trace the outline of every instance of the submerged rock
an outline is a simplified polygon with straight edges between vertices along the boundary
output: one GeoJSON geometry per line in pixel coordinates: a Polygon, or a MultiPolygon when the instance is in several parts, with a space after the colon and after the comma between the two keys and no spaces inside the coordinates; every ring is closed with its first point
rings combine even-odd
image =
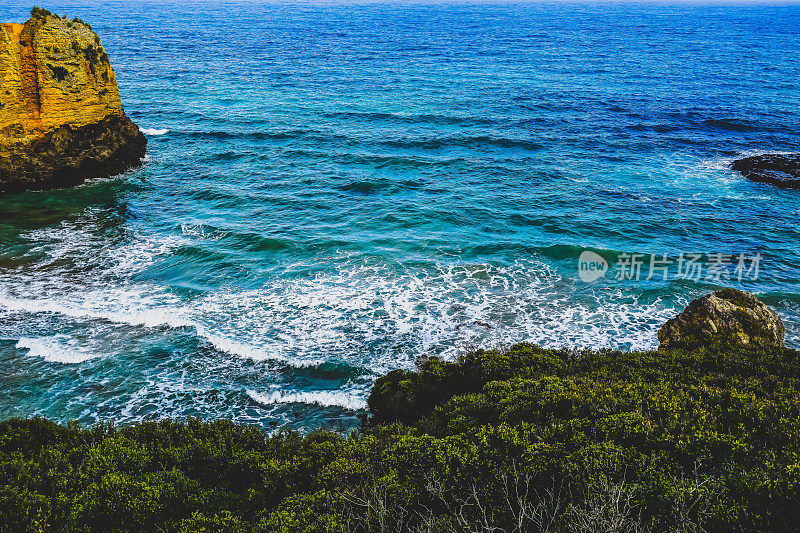
{"type": "Polygon", "coordinates": [[[114,175],[139,165],[146,149],[146,139],[139,129],[124,113],[113,69],[99,38],[89,25],[77,19],[67,20],[34,7],[31,19],[24,24],[0,24],[0,192],[74,185],[88,178],[114,175]]]}
{"type": "Polygon", "coordinates": [[[659,349],[683,348],[692,349],[717,344],[759,347],[784,347],[785,329],[779,316],[751,293],[733,289],[725,289],[692,301],[682,313],[665,323],[658,333],[660,344],[659,349]]]}
{"type": "Polygon", "coordinates": [[[737,160],[732,163],[732,169],[741,173],[748,179],[755,182],[768,183],[783,188],[800,189],[800,154],[766,154],[753,156],[737,160]]]}

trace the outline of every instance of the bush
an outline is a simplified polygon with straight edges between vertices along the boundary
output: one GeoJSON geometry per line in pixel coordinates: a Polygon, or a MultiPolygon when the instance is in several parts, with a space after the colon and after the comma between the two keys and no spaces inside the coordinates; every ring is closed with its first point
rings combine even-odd
{"type": "Polygon", "coordinates": [[[476,351],[455,362],[426,361],[417,372],[395,371],[377,380],[368,400],[371,418],[352,436],[320,431],[304,436],[289,432],[268,436],[257,429],[224,421],[149,422],[127,426],[66,427],[41,419],[0,422],[0,526],[1,530],[94,531],[487,531],[795,531],[800,523],[800,355],[792,350],[746,351],[712,348],[695,352],[570,352],[519,345],[504,351],[476,351]]]}
{"type": "Polygon", "coordinates": [[[30,12],[31,18],[43,21],[54,15],[50,11],[37,7],[39,6],[34,6],[30,12]]]}

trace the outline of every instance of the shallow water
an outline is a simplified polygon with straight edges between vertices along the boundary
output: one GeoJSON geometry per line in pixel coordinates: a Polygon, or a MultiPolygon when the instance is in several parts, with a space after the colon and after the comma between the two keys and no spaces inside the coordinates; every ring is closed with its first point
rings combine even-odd
{"type": "MultiPolygon", "coordinates": [[[[61,421],[137,420],[191,415],[230,418],[271,428],[351,427],[374,378],[390,369],[412,367],[416,357],[432,353],[451,358],[471,347],[529,341],[548,346],[654,348],[657,328],[693,298],[728,284],[756,292],[785,318],[788,345],[800,347],[800,264],[797,192],[747,182],[726,167],[739,154],[798,150],[800,135],[800,7],[761,7],[521,5],[285,6],[244,3],[107,3],[48,3],[47,9],[91,22],[112,58],[127,112],[150,139],[144,167],[117,178],[95,181],[78,188],[0,197],[0,400],[0,417],[42,415],[61,421]],[[622,254],[719,254],[762,256],[758,279],[705,279],[615,279],[622,254]],[[612,262],[610,274],[591,284],[578,277],[578,256],[587,247],[612,262]]],[[[0,20],[24,22],[30,7],[14,0],[0,7],[0,20]]]]}

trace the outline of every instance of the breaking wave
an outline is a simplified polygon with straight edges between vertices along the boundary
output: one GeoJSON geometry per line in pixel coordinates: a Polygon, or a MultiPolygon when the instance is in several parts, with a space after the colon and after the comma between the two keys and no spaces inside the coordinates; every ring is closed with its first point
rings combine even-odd
{"type": "Polygon", "coordinates": [[[50,337],[32,338],[22,337],[16,345],[16,348],[28,350],[28,355],[32,357],[40,357],[49,362],[69,364],[77,364],[103,355],[93,351],[89,351],[79,346],[77,340],[65,335],[60,334],[50,337]]]}
{"type": "Polygon", "coordinates": [[[309,404],[314,404],[326,407],[340,407],[351,410],[361,410],[366,408],[366,401],[362,395],[355,395],[340,391],[320,391],[286,392],[277,391],[268,393],[258,393],[248,389],[246,393],[252,400],[260,404],[267,405],[296,403],[309,404]]]}

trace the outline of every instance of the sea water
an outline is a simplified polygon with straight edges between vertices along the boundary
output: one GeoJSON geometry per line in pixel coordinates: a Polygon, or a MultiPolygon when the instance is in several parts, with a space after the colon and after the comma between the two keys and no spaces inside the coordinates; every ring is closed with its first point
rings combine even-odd
{"type": "MultiPolygon", "coordinates": [[[[116,2],[65,3],[61,0],[41,7],[90,22],[102,39],[116,72],[125,109],[149,139],[148,154],[141,168],[110,179],[92,181],[76,188],[0,196],[0,417],[41,415],[63,422],[133,421],[194,416],[231,419],[270,428],[353,428],[373,380],[390,369],[413,368],[418,356],[456,357],[470,349],[527,341],[548,347],[651,349],[657,346],[656,330],[694,298],[726,285],[753,291],[783,316],[789,346],[800,347],[799,193],[748,182],[728,167],[741,154],[800,151],[800,8],[787,6],[512,4],[304,4],[116,2]],[[680,274],[679,261],[694,254],[727,258],[722,277],[680,274]],[[609,263],[596,281],[583,281],[578,260],[587,249],[609,263]],[[665,255],[671,270],[649,275],[650,258],[665,255]],[[639,273],[624,267],[632,256],[643,264],[639,273]]],[[[30,5],[13,0],[0,6],[0,20],[23,23],[30,5]]]]}

